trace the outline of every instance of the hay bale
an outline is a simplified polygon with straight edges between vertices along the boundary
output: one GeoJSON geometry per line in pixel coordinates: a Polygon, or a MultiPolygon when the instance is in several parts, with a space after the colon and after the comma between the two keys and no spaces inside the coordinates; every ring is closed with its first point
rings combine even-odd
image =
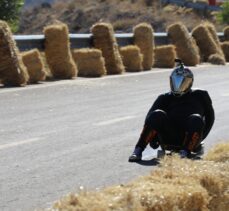
{"type": "Polygon", "coordinates": [[[88,77],[100,77],[106,74],[105,62],[103,57],[102,56],[102,52],[98,49],[78,49],[80,50],[75,50],[72,52],[73,56],[78,68],[78,74],[79,76],[88,77]]]}
{"type": "Polygon", "coordinates": [[[52,207],[56,210],[132,210],[136,211],[143,210],[212,210],[229,210],[229,196],[228,192],[229,184],[229,143],[225,143],[217,146],[207,154],[207,156],[202,160],[195,161],[187,159],[181,159],[177,156],[168,156],[161,160],[159,167],[153,170],[150,175],[141,177],[127,184],[110,187],[102,190],[91,192],[82,191],[82,192],[75,194],[70,194],[56,202],[52,207]]]}
{"type": "Polygon", "coordinates": [[[229,41],[229,26],[228,26],[223,29],[224,35],[226,41],[229,41]]]}
{"type": "Polygon", "coordinates": [[[48,65],[49,65],[51,71],[54,78],[63,79],[69,79],[75,77],[77,74],[77,68],[72,56],[70,49],[70,45],[67,25],[60,23],[59,24],[55,24],[48,26],[44,28],[45,40],[45,53],[48,65]]]}
{"type": "Polygon", "coordinates": [[[226,61],[229,62],[229,41],[226,41],[221,43],[221,47],[223,51],[226,61]]]}
{"type": "Polygon", "coordinates": [[[229,143],[222,143],[215,146],[215,147],[208,151],[209,152],[205,155],[204,159],[209,161],[220,162],[228,162],[229,160],[229,143]]]}
{"type": "Polygon", "coordinates": [[[0,21],[0,75],[1,83],[8,86],[21,86],[26,84],[29,78],[29,76],[27,70],[22,61],[22,59],[15,42],[13,39],[12,34],[10,28],[5,21],[0,21]]]}
{"type": "Polygon", "coordinates": [[[98,23],[94,25],[93,25],[91,29],[91,31],[93,35],[93,41],[94,47],[100,49],[105,60],[105,65],[107,72],[107,74],[122,74],[125,70],[120,54],[118,49],[118,45],[116,39],[114,35],[114,31],[112,25],[107,23],[98,23]]]}
{"type": "Polygon", "coordinates": [[[37,82],[45,80],[46,76],[46,73],[44,69],[44,64],[42,60],[40,52],[39,53],[38,49],[33,49],[35,50],[32,50],[22,53],[22,59],[24,64],[27,68],[29,75],[29,82],[32,83],[37,83],[37,82]]]}
{"type": "Polygon", "coordinates": [[[225,59],[221,57],[223,56],[217,53],[215,54],[213,54],[209,56],[208,61],[209,63],[217,65],[225,65],[226,63],[225,64],[225,59]]]}
{"type": "Polygon", "coordinates": [[[126,71],[131,72],[135,72],[142,71],[143,69],[142,64],[143,60],[143,56],[140,51],[139,47],[134,45],[128,45],[130,46],[121,47],[120,49],[120,53],[122,57],[123,61],[126,71]]]}
{"type": "Polygon", "coordinates": [[[217,34],[215,26],[211,23],[207,22],[206,21],[205,25],[209,31],[218,48],[217,47],[218,52],[217,53],[222,56],[223,59],[225,59],[224,54],[221,47],[219,38],[217,34]]]}
{"type": "Polygon", "coordinates": [[[209,56],[213,54],[217,54],[219,52],[218,47],[211,34],[207,27],[204,25],[200,25],[196,27],[195,27],[192,32],[192,35],[196,41],[197,44],[200,50],[202,58],[203,61],[206,62],[208,60],[209,56]]]}
{"type": "Polygon", "coordinates": [[[133,31],[134,35],[134,44],[138,46],[139,47],[141,52],[143,55],[143,63],[142,63],[144,71],[145,70],[151,70],[154,63],[153,58],[154,60],[153,53],[154,43],[154,39],[153,30],[150,24],[145,23],[141,23],[134,27],[133,31]]]}
{"type": "Polygon", "coordinates": [[[195,42],[189,33],[187,28],[186,27],[186,26],[181,23],[176,23],[171,25],[170,25],[167,30],[169,38],[173,41],[172,42],[176,47],[177,56],[183,61],[185,65],[192,66],[194,66],[200,63],[199,49],[198,48],[195,42]]]}
{"type": "Polygon", "coordinates": [[[167,45],[163,46],[160,46],[155,48],[154,51],[154,58],[155,62],[154,66],[156,67],[163,68],[173,68],[175,65],[176,52],[175,47],[174,45],[167,45]]]}

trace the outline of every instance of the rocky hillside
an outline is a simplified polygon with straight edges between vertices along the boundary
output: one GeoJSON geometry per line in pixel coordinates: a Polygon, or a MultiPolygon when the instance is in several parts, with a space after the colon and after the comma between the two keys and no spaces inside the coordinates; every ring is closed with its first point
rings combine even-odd
{"type": "MultiPolygon", "coordinates": [[[[181,21],[190,29],[203,21],[207,20],[216,24],[216,22],[213,14],[180,7],[172,5],[162,5],[159,0],[64,0],[66,1],[56,0],[56,2],[52,4],[44,4],[34,7],[26,8],[22,11],[20,23],[20,28],[18,33],[23,34],[38,34],[42,33],[43,27],[58,20],[68,24],[71,33],[86,33],[90,32],[90,27],[95,23],[99,21],[104,21],[112,23],[116,32],[132,32],[132,27],[141,22],[147,22],[151,24],[156,32],[165,31],[167,26],[177,21],[181,21]]],[[[225,26],[217,25],[217,29],[220,31],[225,26]]]]}

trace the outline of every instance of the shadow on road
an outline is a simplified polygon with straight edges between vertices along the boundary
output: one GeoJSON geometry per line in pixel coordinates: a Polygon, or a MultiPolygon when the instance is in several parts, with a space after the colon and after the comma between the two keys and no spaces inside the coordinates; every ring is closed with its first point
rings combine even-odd
{"type": "Polygon", "coordinates": [[[158,158],[154,158],[150,160],[142,160],[138,162],[137,163],[137,164],[145,166],[156,166],[160,163],[158,158]]]}

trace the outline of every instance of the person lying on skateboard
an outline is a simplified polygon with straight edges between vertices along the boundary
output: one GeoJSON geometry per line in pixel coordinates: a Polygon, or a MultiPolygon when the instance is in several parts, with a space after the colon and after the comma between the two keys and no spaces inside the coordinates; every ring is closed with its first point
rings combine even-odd
{"type": "Polygon", "coordinates": [[[136,162],[140,161],[142,157],[142,153],[148,144],[154,149],[157,149],[160,145],[163,150],[169,149],[168,150],[176,149],[182,158],[189,158],[193,152],[195,152],[202,147],[202,142],[208,135],[213,125],[215,117],[211,99],[207,91],[198,89],[191,89],[193,82],[193,74],[190,69],[184,66],[181,60],[177,59],[176,61],[180,64],[173,70],[170,76],[170,85],[171,91],[167,93],[159,95],[147,114],[142,132],[133,152],[129,158],[129,162],[136,162]]]}

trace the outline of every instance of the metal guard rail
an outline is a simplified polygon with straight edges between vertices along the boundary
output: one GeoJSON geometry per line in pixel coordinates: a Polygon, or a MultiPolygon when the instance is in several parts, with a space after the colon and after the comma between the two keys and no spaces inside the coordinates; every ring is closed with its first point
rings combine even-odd
{"type": "MultiPolygon", "coordinates": [[[[42,51],[44,50],[45,46],[45,39],[44,35],[13,35],[14,38],[20,51],[25,51],[30,50],[36,48],[42,51]]],[[[92,34],[69,34],[71,46],[72,49],[79,48],[85,48],[92,47],[93,45],[93,39],[92,34]]],[[[125,33],[121,34],[115,34],[115,36],[117,40],[119,46],[124,46],[133,44],[133,33],[125,33]]],[[[154,33],[154,38],[156,46],[157,45],[165,45],[170,43],[170,41],[167,35],[167,33],[154,33]]],[[[219,38],[223,41],[224,37],[223,33],[218,33],[219,38]]]]}

